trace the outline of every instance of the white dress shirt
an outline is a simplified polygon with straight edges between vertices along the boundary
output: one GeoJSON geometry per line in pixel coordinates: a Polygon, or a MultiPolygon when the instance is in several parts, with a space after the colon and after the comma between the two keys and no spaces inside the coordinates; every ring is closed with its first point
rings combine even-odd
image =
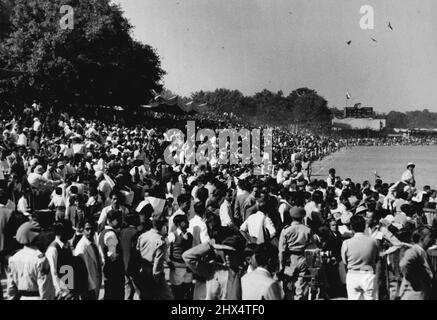
{"type": "Polygon", "coordinates": [[[252,237],[259,238],[262,233],[262,227],[266,228],[269,232],[271,237],[275,236],[276,231],[272,221],[268,216],[267,218],[263,212],[259,211],[258,212],[249,216],[243,223],[240,227],[240,230],[246,232],[252,237]],[[264,225],[262,224],[264,220],[264,225]]]}
{"type": "Polygon", "coordinates": [[[210,236],[209,238],[207,226],[206,224],[201,217],[196,214],[189,221],[189,225],[188,232],[190,232],[193,236],[193,247],[197,246],[197,245],[206,243],[210,241],[210,236]]]}

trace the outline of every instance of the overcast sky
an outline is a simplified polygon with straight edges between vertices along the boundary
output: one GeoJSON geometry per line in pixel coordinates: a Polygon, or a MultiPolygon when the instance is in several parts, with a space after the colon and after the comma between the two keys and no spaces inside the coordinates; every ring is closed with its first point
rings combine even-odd
{"type": "Polygon", "coordinates": [[[407,111],[427,108],[437,112],[437,1],[432,0],[171,0],[113,0],[121,4],[126,16],[134,26],[134,37],[156,48],[162,59],[162,67],[167,73],[164,79],[166,87],[178,94],[187,95],[195,91],[222,88],[237,89],[248,96],[265,88],[272,91],[282,90],[286,94],[299,87],[308,87],[314,89],[328,100],[330,106],[344,107],[346,89],[350,91],[352,98],[350,104],[360,102],[381,112],[392,110],[407,111]],[[360,26],[360,6],[372,5],[375,11],[375,30],[362,30],[360,26]],[[393,25],[393,31],[387,27],[388,20],[393,25]],[[345,43],[351,39],[351,46],[345,43]],[[379,42],[373,42],[370,37],[374,38],[379,42]]]}

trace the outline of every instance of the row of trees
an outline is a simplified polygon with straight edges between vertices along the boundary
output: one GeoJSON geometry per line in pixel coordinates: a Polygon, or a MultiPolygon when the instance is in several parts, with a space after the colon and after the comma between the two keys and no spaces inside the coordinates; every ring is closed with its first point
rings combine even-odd
{"type": "Polygon", "coordinates": [[[25,73],[21,76],[0,82],[0,99],[13,102],[19,99],[25,100],[31,97],[42,102],[66,104],[137,105],[147,103],[152,96],[150,90],[160,91],[162,87],[160,81],[165,73],[161,68],[160,58],[153,48],[134,40],[131,35],[132,26],[123,15],[121,8],[107,0],[0,0],[1,7],[0,22],[0,68],[14,69],[25,73]],[[60,22],[64,14],[59,11],[63,5],[70,5],[74,10],[74,29],[61,29],[60,22]]]}
{"type": "MultiPolygon", "coordinates": [[[[162,91],[161,80],[165,72],[162,70],[159,55],[149,46],[133,40],[131,36],[132,27],[123,15],[119,6],[112,4],[107,0],[0,0],[0,68],[4,68],[22,71],[23,75],[0,82],[0,99],[14,103],[37,99],[43,103],[56,104],[122,105],[126,107],[147,104],[152,97],[151,90],[162,91]],[[74,28],[71,30],[60,28],[60,21],[63,15],[60,11],[61,5],[70,5],[74,10],[74,28]]],[[[330,126],[331,114],[327,106],[327,101],[313,90],[302,88],[292,92],[286,97],[282,91],[276,93],[265,90],[250,96],[245,96],[237,90],[218,89],[213,92],[199,91],[184,99],[200,103],[207,103],[210,111],[217,113],[229,112],[253,122],[276,125],[294,125],[318,129],[330,126]]]]}
{"type": "Polygon", "coordinates": [[[387,126],[391,128],[421,128],[432,129],[437,128],[437,113],[431,112],[427,109],[421,111],[410,111],[405,113],[394,111],[389,112],[386,116],[387,120],[387,126]]]}
{"type": "MultiPolygon", "coordinates": [[[[107,0],[0,0],[0,68],[23,71],[22,75],[10,79],[0,80],[0,100],[12,103],[23,103],[35,99],[44,103],[66,105],[120,105],[126,107],[132,107],[147,104],[153,96],[151,90],[161,92],[164,72],[161,67],[160,57],[153,48],[131,38],[132,26],[123,15],[121,8],[107,0]],[[70,5],[74,10],[74,29],[61,29],[60,22],[64,14],[59,11],[63,5],[70,5]]],[[[300,88],[285,95],[282,91],[276,92],[264,90],[248,97],[237,90],[222,89],[195,92],[184,100],[202,104],[207,102],[210,113],[233,113],[254,123],[302,127],[318,130],[329,128],[333,115],[341,116],[343,111],[329,108],[326,100],[315,91],[307,88],[300,88]]],[[[401,128],[437,128],[437,114],[425,110],[402,113],[393,111],[386,115],[388,127],[401,128]]]]}
{"type": "Polygon", "coordinates": [[[303,127],[319,131],[329,128],[331,123],[332,115],[327,105],[327,101],[313,90],[306,88],[300,88],[285,96],[282,91],[275,93],[266,89],[251,96],[244,96],[239,90],[219,89],[212,91],[202,91],[196,92],[191,95],[191,99],[197,103],[207,103],[210,111],[220,113],[232,113],[238,116],[242,116],[253,123],[283,126],[293,125],[299,127],[303,127]]]}

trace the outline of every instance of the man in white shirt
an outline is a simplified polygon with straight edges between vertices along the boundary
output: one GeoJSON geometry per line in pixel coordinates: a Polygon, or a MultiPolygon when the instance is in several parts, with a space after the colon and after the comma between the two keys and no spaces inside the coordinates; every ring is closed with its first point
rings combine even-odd
{"type": "Polygon", "coordinates": [[[95,223],[91,221],[85,221],[83,230],[83,235],[76,246],[74,253],[74,255],[82,258],[85,264],[88,271],[88,290],[85,294],[81,295],[82,300],[97,300],[99,296],[101,284],[102,276],[102,263],[100,254],[98,250],[97,246],[94,241],[94,237],[96,229],[95,223]]]}
{"type": "Polygon", "coordinates": [[[125,217],[129,212],[129,210],[121,204],[123,198],[121,194],[119,193],[114,192],[111,196],[111,205],[108,206],[103,208],[98,220],[98,230],[101,230],[106,226],[107,222],[107,216],[110,211],[119,211],[122,213],[122,217],[125,217]]]}
{"type": "Polygon", "coordinates": [[[38,118],[34,118],[34,122],[32,127],[34,132],[40,132],[42,127],[42,124],[38,118]]]}
{"type": "Polygon", "coordinates": [[[144,165],[136,161],[135,166],[133,166],[129,173],[130,173],[133,182],[136,183],[143,182],[148,172],[147,171],[144,165]],[[139,179],[138,180],[138,181],[135,180],[139,179]]]}
{"type": "Polygon", "coordinates": [[[17,133],[18,137],[17,142],[16,141],[17,146],[22,146],[26,147],[28,143],[28,141],[27,137],[24,133],[21,128],[17,128],[17,133]]]}
{"type": "Polygon", "coordinates": [[[99,236],[99,248],[102,259],[104,262],[104,266],[103,270],[105,291],[104,300],[123,300],[125,295],[124,289],[125,281],[125,272],[120,242],[118,236],[118,231],[121,225],[122,218],[119,211],[111,210],[107,214],[107,224],[99,236]]]}
{"type": "MultiPolygon", "coordinates": [[[[50,266],[51,275],[55,291],[55,296],[59,298],[65,298],[72,295],[72,290],[74,289],[74,273],[72,274],[73,277],[65,277],[66,283],[63,276],[61,280],[62,273],[65,272],[62,268],[68,267],[72,268],[72,252],[69,246],[69,240],[73,237],[74,231],[70,221],[64,220],[55,224],[54,229],[56,237],[54,241],[49,246],[45,254],[50,266]]],[[[69,271],[74,272],[74,269],[69,271]]]]}
{"type": "Polygon", "coordinates": [[[284,297],[284,293],[279,282],[274,279],[273,276],[277,268],[278,261],[278,252],[277,248],[269,244],[261,244],[256,247],[254,253],[254,257],[258,267],[253,271],[244,275],[241,280],[242,300],[282,300],[284,297]]]}
{"type": "Polygon", "coordinates": [[[207,226],[203,218],[206,210],[204,204],[199,201],[194,203],[194,215],[189,220],[189,225],[188,232],[193,235],[193,247],[197,246],[197,245],[206,243],[210,241],[210,239],[207,226]]]}
{"type": "Polygon", "coordinates": [[[332,167],[329,171],[329,176],[326,181],[327,182],[327,186],[329,187],[333,187],[335,186],[336,178],[336,170],[333,168],[332,167]]]}
{"type": "Polygon", "coordinates": [[[102,192],[105,198],[105,205],[109,205],[110,203],[110,196],[112,189],[112,188],[110,184],[105,178],[103,171],[99,171],[95,173],[96,179],[98,183],[98,191],[102,192]]]}
{"type": "Polygon", "coordinates": [[[266,202],[260,199],[259,204],[259,209],[256,213],[249,216],[243,223],[240,227],[240,230],[248,234],[252,238],[256,239],[256,243],[260,244],[265,242],[269,240],[269,239],[265,239],[265,231],[268,231],[268,236],[269,234],[270,239],[274,237],[276,232],[276,230],[272,221],[264,212],[267,212],[266,202]]]}
{"type": "Polygon", "coordinates": [[[38,189],[38,190],[50,187],[51,185],[50,181],[43,177],[42,175],[44,172],[43,166],[39,165],[34,169],[34,172],[30,173],[28,176],[28,181],[31,186],[32,187],[38,189]]]}
{"type": "Polygon", "coordinates": [[[170,216],[168,223],[168,232],[169,234],[173,232],[177,229],[173,221],[175,216],[180,215],[188,215],[191,205],[191,199],[190,195],[186,194],[181,194],[177,199],[179,209],[170,216]]]}
{"type": "Polygon", "coordinates": [[[231,204],[233,193],[232,189],[228,189],[225,193],[223,201],[220,207],[219,213],[221,222],[221,226],[225,227],[233,225],[233,217],[231,204]]]}

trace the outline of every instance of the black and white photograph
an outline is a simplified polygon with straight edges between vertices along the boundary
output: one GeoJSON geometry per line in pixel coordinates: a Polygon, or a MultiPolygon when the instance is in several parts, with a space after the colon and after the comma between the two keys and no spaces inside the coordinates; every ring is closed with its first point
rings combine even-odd
{"type": "Polygon", "coordinates": [[[437,1],[431,0],[0,0],[0,300],[64,300],[148,300],[163,301],[150,306],[164,318],[242,315],[260,317],[278,308],[266,300],[282,301],[279,307],[290,311],[297,300],[355,300],[437,300],[437,1]]]}

